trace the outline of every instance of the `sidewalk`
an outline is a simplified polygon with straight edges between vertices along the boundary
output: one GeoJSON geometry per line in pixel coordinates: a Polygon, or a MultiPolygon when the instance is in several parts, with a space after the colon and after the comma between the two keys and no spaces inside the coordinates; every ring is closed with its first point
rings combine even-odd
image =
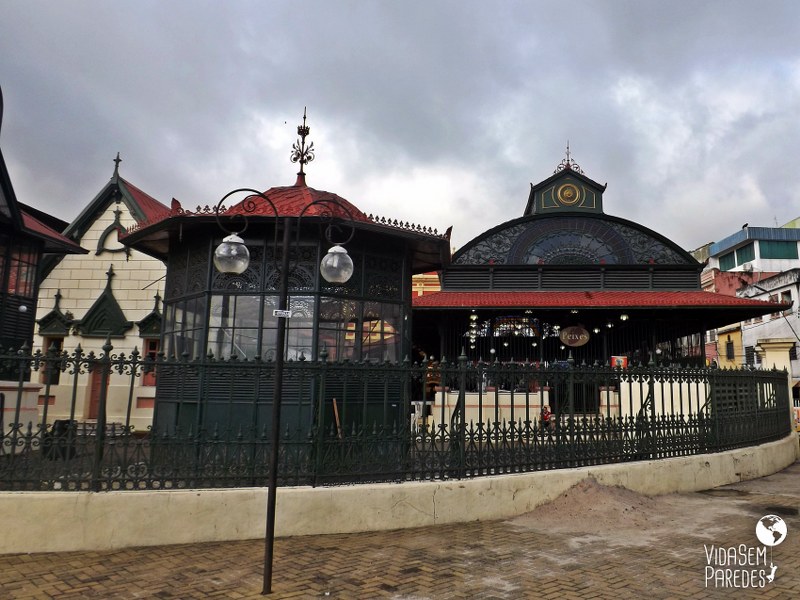
{"type": "MultiPolygon", "coordinates": [[[[800,461],[783,471],[762,479],[720,487],[706,492],[648,499],[614,488],[577,490],[530,515],[508,520],[376,533],[301,537],[276,540],[272,598],[390,598],[407,600],[459,598],[501,599],[534,598],[557,599],[800,598],[800,461]],[[789,529],[783,542],[771,548],[761,545],[754,534],[758,520],[769,513],[782,517],[789,529]],[[707,567],[718,576],[718,585],[756,583],[757,588],[715,587],[715,579],[706,582],[707,567]],[[766,583],[771,564],[777,566],[773,583],[766,583]],[[706,552],[712,552],[711,567],[706,552]]],[[[263,540],[131,549],[100,553],[91,552],[0,556],[0,599],[156,598],[167,599],[210,598],[260,598],[263,557],[263,540]]]]}

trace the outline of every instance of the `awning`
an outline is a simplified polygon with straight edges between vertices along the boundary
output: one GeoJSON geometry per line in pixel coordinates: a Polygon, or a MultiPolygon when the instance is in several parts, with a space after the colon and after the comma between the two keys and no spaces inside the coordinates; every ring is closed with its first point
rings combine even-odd
{"type": "Polygon", "coordinates": [[[661,323],[660,327],[671,329],[675,335],[683,335],[716,328],[788,309],[791,305],[725,295],[700,290],[668,291],[646,290],[588,290],[584,291],[441,291],[414,297],[411,302],[417,318],[425,316],[439,320],[437,313],[445,312],[456,319],[459,312],[467,313],[474,310],[499,316],[515,312],[544,318],[549,313],[555,321],[573,320],[585,324],[588,317],[598,321],[616,319],[624,312],[630,319],[630,323],[661,323]]]}
{"type": "Polygon", "coordinates": [[[713,308],[752,309],[757,314],[766,314],[790,308],[790,304],[780,304],[731,296],[698,290],[676,291],[624,291],[589,290],[581,291],[440,291],[413,298],[413,307],[421,309],[430,308],[595,308],[623,308],[627,309],[644,308],[662,308],[666,309],[683,308],[713,308]]]}

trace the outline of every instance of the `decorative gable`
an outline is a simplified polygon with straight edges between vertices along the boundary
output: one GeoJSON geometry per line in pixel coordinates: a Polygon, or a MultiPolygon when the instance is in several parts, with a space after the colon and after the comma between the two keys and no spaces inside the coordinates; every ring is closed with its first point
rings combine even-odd
{"type": "Polygon", "coordinates": [[[113,294],[111,283],[114,273],[112,264],[107,272],[108,280],[104,291],[87,312],[83,319],[75,322],[75,332],[85,337],[124,337],[126,331],[133,327],[133,322],[127,320],[118,302],[113,294]]]}
{"type": "Polygon", "coordinates": [[[153,311],[137,323],[139,330],[139,335],[141,338],[148,339],[160,338],[162,321],[162,316],[159,309],[159,305],[161,298],[159,294],[156,294],[155,299],[155,303],[153,311]]]}
{"type": "Polygon", "coordinates": [[[39,335],[43,336],[52,337],[67,336],[74,321],[73,317],[71,313],[62,313],[60,309],[60,301],[62,297],[59,289],[55,295],[55,304],[53,309],[43,317],[36,322],[39,324],[39,335]]]}

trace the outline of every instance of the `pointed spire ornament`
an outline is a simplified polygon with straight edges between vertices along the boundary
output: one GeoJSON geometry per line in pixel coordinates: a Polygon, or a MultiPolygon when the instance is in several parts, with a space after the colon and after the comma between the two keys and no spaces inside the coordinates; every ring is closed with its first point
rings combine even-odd
{"type": "Polygon", "coordinates": [[[292,162],[296,163],[300,163],[300,171],[297,175],[304,175],[304,165],[314,160],[314,146],[313,141],[306,147],[306,138],[310,132],[310,127],[306,125],[306,109],[304,106],[303,124],[297,127],[297,131],[300,138],[293,145],[290,157],[292,162]]]}
{"type": "Polygon", "coordinates": [[[580,166],[572,159],[569,144],[569,140],[567,140],[566,151],[566,157],[559,164],[554,171],[554,174],[564,170],[570,170],[580,174],[584,174],[584,173],[580,166]]]}

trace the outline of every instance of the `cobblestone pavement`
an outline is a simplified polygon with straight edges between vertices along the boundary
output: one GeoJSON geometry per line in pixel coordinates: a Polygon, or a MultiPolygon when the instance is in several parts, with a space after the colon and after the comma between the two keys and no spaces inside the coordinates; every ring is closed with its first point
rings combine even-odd
{"type": "MultiPolygon", "coordinates": [[[[402,600],[466,598],[495,599],[539,598],[550,599],[613,599],[800,598],[800,461],[780,473],[764,478],[673,498],[685,509],[680,527],[659,529],[657,535],[643,530],[641,540],[608,532],[547,533],[546,528],[522,527],[508,520],[376,533],[298,537],[277,540],[272,598],[388,598],[402,600]],[[735,566],[728,574],[730,584],[753,580],[759,588],[715,587],[713,579],[706,585],[707,547],[726,548],[742,545],[765,549],[758,566],[735,566]],[[789,529],[784,542],[772,548],[759,545],[754,532],[758,519],[767,514],[781,515],[789,529]],[[760,578],[770,573],[770,563],[778,566],[772,584],[760,578]]],[[[169,599],[210,598],[260,598],[264,542],[248,541],[130,549],[115,551],[0,556],[0,599],[154,598],[169,599]]]]}

